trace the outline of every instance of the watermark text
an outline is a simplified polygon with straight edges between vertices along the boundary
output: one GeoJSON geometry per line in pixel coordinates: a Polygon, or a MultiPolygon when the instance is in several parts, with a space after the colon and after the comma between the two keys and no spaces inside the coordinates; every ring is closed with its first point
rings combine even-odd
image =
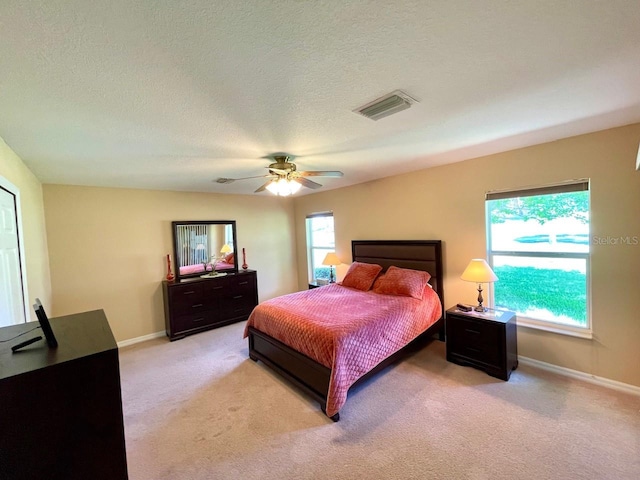
{"type": "Polygon", "coordinates": [[[630,245],[635,246],[640,244],[640,236],[592,236],[592,245],[630,245]]]}

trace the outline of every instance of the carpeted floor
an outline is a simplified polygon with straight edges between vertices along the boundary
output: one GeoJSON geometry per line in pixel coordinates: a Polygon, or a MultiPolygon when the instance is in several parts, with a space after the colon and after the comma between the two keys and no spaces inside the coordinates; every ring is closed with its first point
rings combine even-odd
{"type": "Polygon", "coordinates": [[[478,370],[446,362],[444,344],[435,340],[424,349],[351,391],[338,423],[333,423],[320,412],[319,405],[262,365],[248,359],[246,340],[242,339],[244,322],[188,337],[172,343],[163,338],[121,349],[120,356],[128,466],[131,480],[198,479],[471,479],[614,479],[640,479],[640,398],[522,366],[514,372],[509,382],[499,381],[478,370]]]}

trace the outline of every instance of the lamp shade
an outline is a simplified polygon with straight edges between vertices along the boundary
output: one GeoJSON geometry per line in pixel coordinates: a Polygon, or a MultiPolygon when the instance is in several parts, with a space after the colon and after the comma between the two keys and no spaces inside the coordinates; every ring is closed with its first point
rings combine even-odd
{"type": "Polygon", "coordinates": [[[498,278],[484,259],[472,259],[461,276],[461,280],[478,283],[490,283],[498,280],[498,278]]]}
{"type": "Polygon", "coordinates": [[[327,253],[322,263],[324,265],[333,266],[338,265],[342,263],[335,253],[336,252],[330,252],[328,253],[327,253]]]}
{"type": "Polygon", "coordinates": [[[220,252],[223,253],[229,253],[233,250],[231,248],[228,244],[224,244],[221,249],[220,252]]]}

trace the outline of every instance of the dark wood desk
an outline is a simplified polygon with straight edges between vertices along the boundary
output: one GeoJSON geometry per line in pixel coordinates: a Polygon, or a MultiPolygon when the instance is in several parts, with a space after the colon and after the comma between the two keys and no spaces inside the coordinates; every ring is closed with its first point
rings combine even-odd
{"type": "MultiPolygon", "coordinates": [[[[49,349],[44,339],[14,353],[10,346],[42,334],[40,329],[8,342],[0,343],[0,479],[95,479],[116,480],[128,478],[127,469],[117,346],[103,310],[82,313],[49,319],[59,345],[56,349],[49,349]]],[[[8,339],[38,326],[36,321],[0,329],[0,340],[8,339]]]]}

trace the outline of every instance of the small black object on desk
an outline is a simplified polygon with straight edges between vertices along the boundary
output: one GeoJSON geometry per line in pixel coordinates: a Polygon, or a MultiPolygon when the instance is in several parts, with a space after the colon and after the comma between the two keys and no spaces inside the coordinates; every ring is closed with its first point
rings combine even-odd
{"type": "Polygon", "coordinates": [[[44,337],[40,336],[36,336],[38,337],[35,337],[20,343],[11,347],[12,352],[15,352],[42,339],[44,337]]]}
{"type": "MultiPolygon", "coordinates": [[[[51,348],[57,348],[58,344],[43,306],[39,298],[36,298],[33,307],[39,322],[41,328],[46,338],[48,346],[51,348]]],[[[42,336],[38,336],[25,341],[11,347],[13,353],[42,339],[42,336]]]]}
{"type": "Polygon", "coordinates": [[[36,297],[33,307],[48,344],[49,348],[56,348],[58,345],[56,338],[50,325],[50,323],[40,300],[36,297]]]}

